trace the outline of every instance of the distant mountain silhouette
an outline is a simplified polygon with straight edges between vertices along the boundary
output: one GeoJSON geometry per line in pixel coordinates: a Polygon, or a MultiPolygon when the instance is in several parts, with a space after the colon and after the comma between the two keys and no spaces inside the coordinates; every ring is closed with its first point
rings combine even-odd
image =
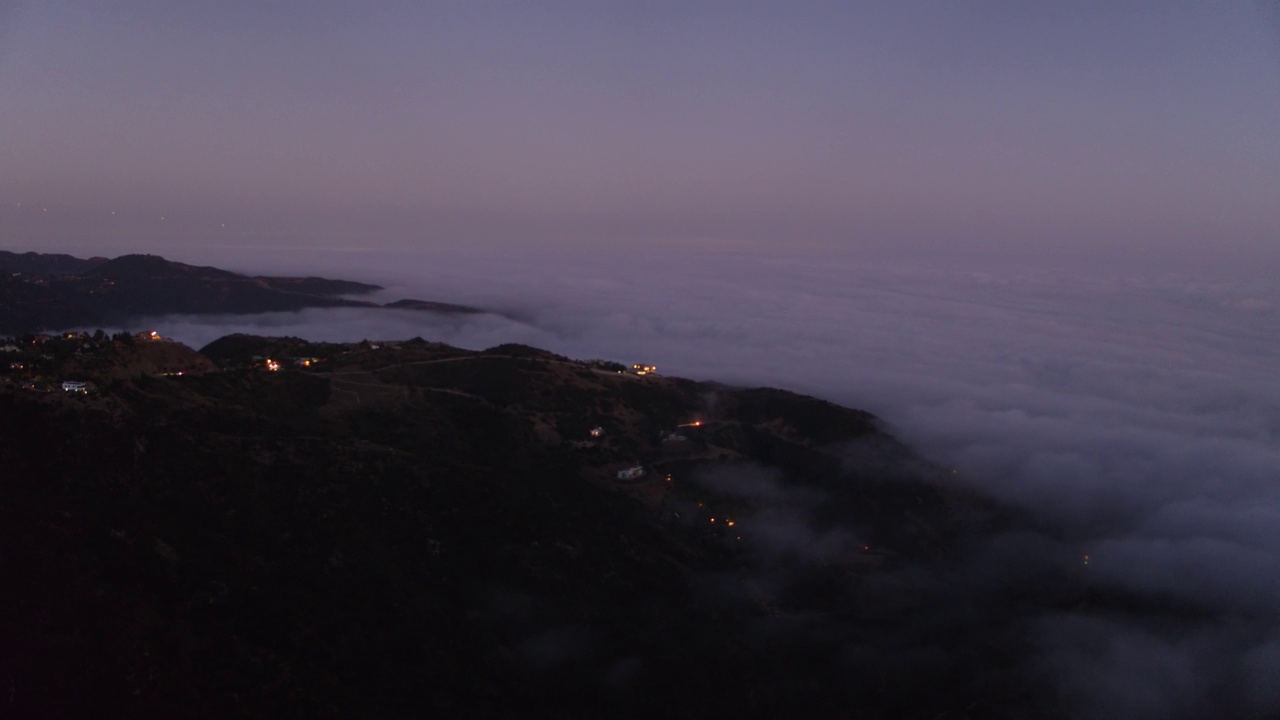
{"type": "MultiPolygon", "coordinates": [[[[67,255],[18,254],[0,252],[0,334],[99,325],[121,325],[139,317],[172,314],[246,314],[320,307],[352,307],[379,308],[381,304],[346,297],[379,291],[381,286],[345,280],[314,277],[247,276],[217,268],[179,263],[154,255],[134,254],[111,258],[80,259],[67,255]]],[[[474,308],[429,301],[407,300],[392,304],[394,308],[446,313],[481,312],[474,308]]]]}
{"type": "Polygon", "coordinates": [[[485,312],[477,308],[467,306],[441,302],[412,299],[404,299],[385,304],[385,307],[392,309],[425,310],[443,312],[467,313],[485,312]]]}
{"type": "Polygon", "coordinates": [[[168,260],[158,255],[142,254],[127,254],[95,265],[80,274],[85,277],[103,277],[117,280],[134,281],[181,278],[186,279],[220,279],[224,280],[241,279],[246,277],[229,271],[207,266],[195,266],[168,260]]]}
{"type": "Polygon", "coordinates": [[[43,254],[34,252],[18,253],[0,250],[0,273],[27,273],[39,275],[76,275],[87,271],[98,265],[107,262],[108,258],[98,257],[83,259],[64,254],[43,254]]]}

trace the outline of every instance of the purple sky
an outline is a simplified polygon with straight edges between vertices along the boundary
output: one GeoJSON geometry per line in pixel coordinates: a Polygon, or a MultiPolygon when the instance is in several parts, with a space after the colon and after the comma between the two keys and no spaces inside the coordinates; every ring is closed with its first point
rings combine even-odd
{"type": "Polygon", "coordinates": [[[798,2],[302,2],[0,1],[0,247],[81,253],[144,250],[180,256],[193,245],[396,249],[553,244],[568,248],[643,240],[695,242],[710,248],[796,247],[855,253],[873,250],[1116,261],[1152,259],[1280,266],[1280,4],[1269,2],[798,2]]]}

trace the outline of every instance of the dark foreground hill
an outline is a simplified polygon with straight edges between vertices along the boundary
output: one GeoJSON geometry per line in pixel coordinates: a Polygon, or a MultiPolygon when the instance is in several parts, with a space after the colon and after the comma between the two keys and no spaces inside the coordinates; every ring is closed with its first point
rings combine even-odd
{"type": "Polygon", "coordinates": [[[984,586],[970,563],[1025,522],[986,499],[942,484],[939,472],[885,433],[868,414],[775,389],[739,390],[673,378],[628,375],[518,345],[471,352],[429,342],[316,344],[295,339],[231,336],[189,357],[190,371],[141,363],[137,341],[84,341],[95,363],[71,354],[45,362],[46,387],[73,376],[96,390],[39,393],[13,381],[0,394],[0,563],[0,704],[6,717],[866,717],[1053,717],[1054,701],[1031,658],[1027,622],[1044,608],[1089,602],[1075,578],[1050,561],[984,586]]]}
{"type": "MultiPolygon", "coordinates": [[[[379,286],[350,281],[313,277],[279,277],[247,276],[211,267],[187,265],[152,255],[126,255],[113,259],[101,258],[79,259],[67,255],[0,252],[0,333],[15,333],[54,329],[127,324],[131,319],[168,314],[240,314],[298,310],[315,307],[384,307],[376,303],[344,297],[381,290],[379,286]]],[[[466,306],[415,300],[402,300],[388,307],[436,312],[479,312],[466,306]]]]}

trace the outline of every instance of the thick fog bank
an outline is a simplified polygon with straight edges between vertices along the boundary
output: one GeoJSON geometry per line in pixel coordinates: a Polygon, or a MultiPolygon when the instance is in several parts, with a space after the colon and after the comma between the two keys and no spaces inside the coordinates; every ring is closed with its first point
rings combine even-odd
{"type": "Polygon", "coordinates": [[[337,340],[421,337],[473,348],[520,341],[575,357],[653,363],[664,373],[749,385],[772,385],[803,391],[879,414],[895,433],[936,461],[957,469],[956,478],[1046,517],[1061,541],[1091,556],[1086,571],[1097,586],[1131,590],[1195,608],[1181,623],[1153,625],[1129,617],[1048,614],[1039,625],[1044,667],[1055,677],[1064,702],[1083,716],[1196,717],[1220,714],[1265,717],[1280,711],[1280,399],[1280,285],[1258,281],[1052,271],[960,271],[820,259],[679,253],[665,247],[651,255],[639,249],[620,254],[419,257],[343,254],[293,269],[381,282],[386,301],[406,297],[479,305],[497,313],[477,316],[443,316],[400,311],[333,310],[233,318],[159,318],[154,327],[197,347],[229,331],[337,340]]]}

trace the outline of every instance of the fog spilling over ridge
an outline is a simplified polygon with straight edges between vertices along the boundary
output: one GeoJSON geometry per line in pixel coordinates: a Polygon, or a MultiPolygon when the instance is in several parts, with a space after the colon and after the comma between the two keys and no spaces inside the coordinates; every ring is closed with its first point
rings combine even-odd
{"type": "Polygon", "coordinates": [[[1069,705],[1084,716],[1195,717],[1229,699],[1232,711],[1260,717],[1280,710],[1275,680],[1280,676],[1280,388],[1274,371],[1280,364],[1280,290],[1275,283],[1189,280],[1175,276],[1084,279],[1067,272],[988,273],[761,256],[648,254],[637,249],[626,256],[395,257],[386,267],[349,268],[350,258],[318,258],[299,270],[380,282],[391,297],[414,297],[488,307],[494,314],[461,316],[355,309],[318,310],[247,317],[169,317],[147,320],[163,333],[197,346],[229,332],[301,336],[318,341],[422,337],[474,349],[518,341],[574,357],[653,363],[664,373],[736,384],[785,387],[877,413],[899,436],[966,482],[1044,517],[1050,541],[1089,555],[1089,581],[1184,603],[1197,610],[1176,627],[1068,612],[1044,617],[1036,631],[1044,663],[1069,705]]]}

